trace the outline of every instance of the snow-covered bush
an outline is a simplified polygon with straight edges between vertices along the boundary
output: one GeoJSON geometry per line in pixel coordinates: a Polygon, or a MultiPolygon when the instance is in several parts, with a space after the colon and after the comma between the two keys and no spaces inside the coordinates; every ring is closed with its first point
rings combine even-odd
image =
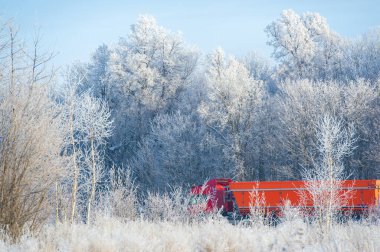
{"type": "Polygon", "coordinates": [[[138,187],[135,183],[130,169],[126,169],[117,168],[113,167],[110,172],[110,178],[109,187],[105,192],[101,193],[98,205],[97,205],[95,210],[97,216],[101,215],[110,216],[122,220],[133,220],[137,218],[139,214],[138,211],[139,204],[138,199],[138,187]]]}

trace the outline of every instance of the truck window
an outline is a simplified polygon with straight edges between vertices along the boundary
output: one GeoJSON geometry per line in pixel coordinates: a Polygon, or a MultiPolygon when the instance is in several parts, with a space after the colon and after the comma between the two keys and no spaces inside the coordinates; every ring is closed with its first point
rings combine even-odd
{"type": "Polygon", "coordinates": [[[193,195],[195,196],[191,196],[189,203],[190,205],[194,205],[206,203],[208,199],[206,195],[193,195]]]}

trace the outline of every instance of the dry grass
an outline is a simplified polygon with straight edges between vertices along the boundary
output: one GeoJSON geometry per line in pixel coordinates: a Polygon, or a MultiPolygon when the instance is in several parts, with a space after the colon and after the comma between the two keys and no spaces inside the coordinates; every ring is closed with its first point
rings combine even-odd
{"type": "Polygon", "coordinates": [[[47,225],[43,228],[42,232],[35,236],[24,235],[19,243],[11,245],[5,241],[0,241],[0,251],[179,251],[183,252],[188,251],[361,251],[376,251],[380,246],[380,225],[353,222],[343,225],[335,225],[329,233],[322,233],[316,227],[299,220],[287,221],[275,227],[265,226],[257,224],[253,226],[237,225],[231,225],[225,220],[207,220],[203,222],[190,223],[174,222],[156,222],[139,219],[134,221],[122,221],[112,218],[101,216],[91,225],[81,224],[69,224],[47,225]]]}

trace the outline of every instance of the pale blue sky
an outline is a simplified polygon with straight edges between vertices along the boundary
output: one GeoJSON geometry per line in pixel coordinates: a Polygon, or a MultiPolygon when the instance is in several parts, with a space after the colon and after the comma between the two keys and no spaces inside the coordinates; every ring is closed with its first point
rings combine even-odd
{"type": "Polygon", "coordinates": [[[40,27],[43,35],[43,39],[46,49],[53,50],[59,54],[54,58],[57,65],[69,64],[76,60],[87,61],[92,53],[101,43],[111,44],[118,41],[118,37],[125,36],[129,33],[130,25],[134,23],[139,14],[149,14],[155,16],[159,24],[173,31],[181,30],[186,41],[198,46],[205,54],[218,46],[222,47],[229,53],[240,56],[251,51],[259,52],[265,57],[270,57],[271,48],[266,45],[267,38],[264,29],[267,24],[278,18],[282,10],[291,8],[300,13],[308,11],[318,12],[327,19],[332,29],[345,36],[356,37],[372,28],[380,25],[380,0],[375,1],[329,0],[308,1],[294,0],[253,1],[243,0],[204,0],[174,1],[144,0],[139,1],[121,0],[64,0],[60,1],[48,0],[0,0],[0,17],[3,21],[13,16],[15,23],[19,26],[21,31],[20,35],[27,40],[32,37],[34,27],[40,27]]]}

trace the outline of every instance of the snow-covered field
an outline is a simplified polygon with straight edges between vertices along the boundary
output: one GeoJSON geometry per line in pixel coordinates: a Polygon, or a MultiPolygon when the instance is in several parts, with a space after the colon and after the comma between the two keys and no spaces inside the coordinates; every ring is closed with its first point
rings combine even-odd
{"type": "Polygon", "coordinates": [[[276,227],[266,226],[260,224],[248,225],[232,225],[223,219],[215,220],[211,219],[200,223],[162,222],[154,222],[145,220],[121,221],[114,218],[99,217],[92,225],[80,224],[71,224],[48,225],[36,236],[31,236],[24,235],[19,243],[12,245],[0,240],[0,251],[110,251],[243,251],[376,251],[380,248],[380,226],[373,224],[365,224],[357,222],[341,225],[335,225],[330,232],[322,232],[316,227],[299,220],[289,221],[281,224],[276,227]]]}

